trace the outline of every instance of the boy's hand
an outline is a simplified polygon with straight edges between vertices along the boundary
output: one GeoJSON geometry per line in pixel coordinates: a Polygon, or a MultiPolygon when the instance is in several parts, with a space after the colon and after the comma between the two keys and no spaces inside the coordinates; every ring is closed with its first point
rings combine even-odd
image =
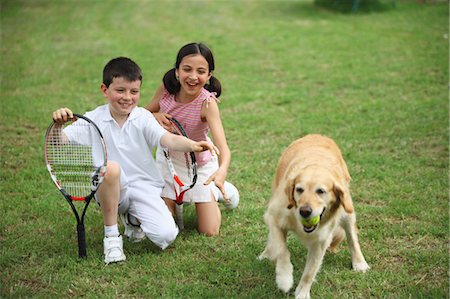
{"type": "Polygon", "coordinates": [[[52,116],[53,120],[57,123],[61,123],[62,124],[73,118],[73,113],[70,109],[66,108],[61,108],[53,112],[52,116]]]}
{"type": "Polygon", "coordinates": [[[202,152],[208,150],[210,151],[212,155],[216,155],[214,154],[220,155],[220,152],[218,148],[213,144],[207,141],[200,141],[198,142],[194,142],[191,149],[194,152],[202,152]]]}

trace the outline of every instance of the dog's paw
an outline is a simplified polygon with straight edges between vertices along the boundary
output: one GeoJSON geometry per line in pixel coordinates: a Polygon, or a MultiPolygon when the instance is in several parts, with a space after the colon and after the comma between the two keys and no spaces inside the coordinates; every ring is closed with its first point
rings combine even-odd
{"type": "Polygon", "coordinates": [[[270,249],[266,248],[257,258],[258,260],[262,260],[267,259],[271,261],[273,261],[275,260],[275,256],[274,258],[272,251],[270,249]]]}
{"type": "Polygon", "coordinates": [[[295,292],[295,299],[310,299],[310,292],[308,291],[304,291],[304,288],[303,291],[299,284],[298,285],[295,292]]]}
{"type": "Polygon", "coordinates": [[[281,290],[286,293],[292,288],[293,282],[293,278],[292,274],[286,274],[282,275],[277,275],[276,278],[277,287],[281,290]]]}
{"type": "Polygon", "coordinates": [[[268,257],[265,253],[265,251],[261,253],[257,258],[259,260],[269,259],[268,258],[268,257]]]}
{"type": "Polygon", "coordinates": [[[363,261],[359,262],[353,263],[352,267],[354,271],[363,272],[365,272],[369,270],[370,268],[366,261],[363,261]]]}

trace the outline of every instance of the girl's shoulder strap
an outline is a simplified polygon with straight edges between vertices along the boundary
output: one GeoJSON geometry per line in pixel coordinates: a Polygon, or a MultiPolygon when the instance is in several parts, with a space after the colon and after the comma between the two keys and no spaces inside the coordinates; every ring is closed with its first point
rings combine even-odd
{"type": "Polygon", "coordinates": [[[201,99],[202,103],[205,102],[206,102],[206,108],[208,108],[208,104],[212,101],[214,101],[218,103],[220,103],[220,100],[216,97],[217,93],[215,92],[211,92],[205,89],[202,90],[201,99]]]}

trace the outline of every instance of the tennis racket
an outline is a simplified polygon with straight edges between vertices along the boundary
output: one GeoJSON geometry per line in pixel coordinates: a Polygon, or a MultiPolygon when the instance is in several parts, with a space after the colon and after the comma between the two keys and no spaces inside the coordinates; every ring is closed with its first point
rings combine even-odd
{"type": "Polygon", "coordinates": [[[86,245],[84,219],[89,204],[99,186],[103,180],[106,170],[106,164],[107,158],[105,142],[100,131],[93,121],[82,115],[74,114],[74,118],[70,119],[64,124],[54,122],[48,127],[45,138],[45,157],[47,168],[54,183],[69,204],[76,218],[77,224],[78,247],[79,257],[86,258],[86,245]],[[84,201],[84,207],[80,216],[74,204],[74,201],[84,201]]]}
{"type": "MultiPolygon", "coordinates": [[[[192,188],[193,188],[196,183],[197,179],[197,165],[196,158],[194,152],[183,153],[177,152],[171,154],[167,148],[163,150],[169,170],[173,180],[173,185],[176,198],[175,212],[176,220],[179,229],[184,229],[183,214],[183,198],[185,193],[192,188]],[[183,182],[178,175],[175,169],[170,156],[174,154],[178,155],[183,154],[186,164],[186,173],[188,178],[191,182],[183,182]]],[[[181,124],[174,118],[168,118],[172,124],[174,129],[173,133],[184,136],[188,138],[187,134],[181,124]]]]}

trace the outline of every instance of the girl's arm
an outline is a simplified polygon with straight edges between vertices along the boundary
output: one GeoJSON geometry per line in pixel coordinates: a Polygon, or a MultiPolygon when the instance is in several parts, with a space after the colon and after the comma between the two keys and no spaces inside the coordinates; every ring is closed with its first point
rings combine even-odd
{"type": "Polygon", "coordinates": [[[162,83],[157,90],[156,90],[150,103],[146,107],[150,112],[155,113],[159,112],[160,108],[159,103],[160,99],[163,97],[164,91],[164,87],[162,83]]]}
{"type": "Polygon", "coordinates": [[[218,104],[215,100],[208,102],[207,104],[206,100],[203,105],[202,112],[202,117],[205,117],[210,129],[212,139],[214,143],[218,148],[220,152],[219,161],[219,169],[213,174],[209,178],[204,184],[206,185],[213,181],[214,181],[216,185],[221,191],[225,198],[227,198],[224,188],[224,184],[227,174],[228,168],[230,164],[231,160],[231,154],[230,150],[228,146],[219,111],[218,104]],[[208,106],[206,109],[206,104],[208,106]]]}
{"type": "Polygon", "coordinates": [[[159,88],[156,91],[151,101],[147,106],[146,108],[150,111],[163,128],[170,131],[172,130],[170,121],[167,119],[171,117],[171,115],[159,112],[160,110],[160,105],[159,103],[162,98],[164,94],[165,89],[163,84],[161,84],[159,88]]]}

